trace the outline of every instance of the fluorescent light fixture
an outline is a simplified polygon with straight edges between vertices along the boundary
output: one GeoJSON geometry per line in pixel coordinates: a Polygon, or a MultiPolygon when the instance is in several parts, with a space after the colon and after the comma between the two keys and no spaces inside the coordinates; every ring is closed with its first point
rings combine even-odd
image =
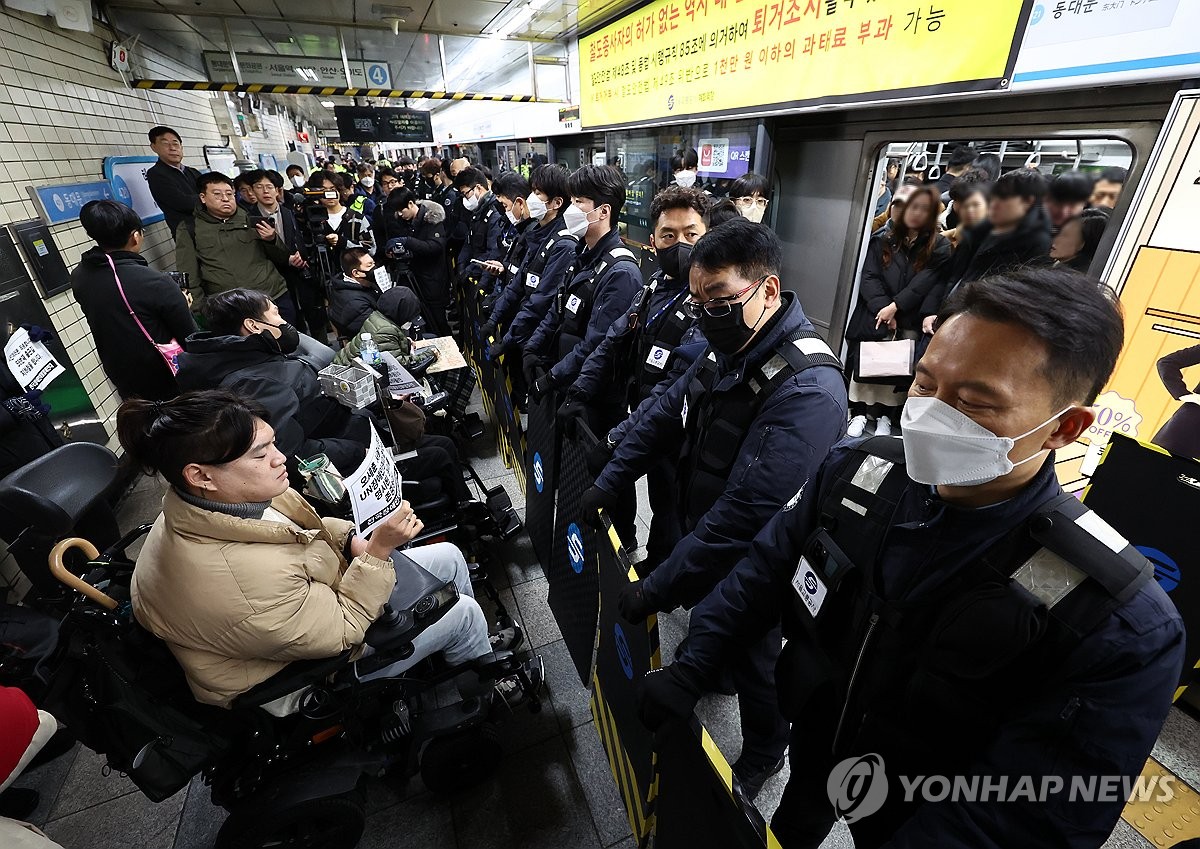
{"type": "Polygon", "coordinates": [[[495,31],[492,35],[496,38],[505,38],[517,31],[525,28],[534,18],[536,11],[532,6],[525,6],[502,27],[495,31]]]}
{"type": "Polygon", "coordinates": [[[299,76],[308,81],[319,82],[320,80],[319,76],[314,69],[305,67],[297,67],[296,70],[299,76]]]}
{"type": "Polygon", "coordinates": [[[321,105],[326,108],[331,109],[335,108],[335,104],[333,101],[325,100],[321,101],[321,105]]]}

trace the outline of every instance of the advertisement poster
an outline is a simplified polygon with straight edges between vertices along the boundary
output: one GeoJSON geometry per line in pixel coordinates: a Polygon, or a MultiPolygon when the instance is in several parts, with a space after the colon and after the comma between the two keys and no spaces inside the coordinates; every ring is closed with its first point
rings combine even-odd
{"type": "Polygon", "coordinates": [[[580,40],[581,121],[584,127],[627,126],[651,120],[723,115],[758,107],[774,109],[826,103],[852,102],[1004,88],[1017,55],[1014,40],[1027,14],[1023,0],[940,0],[936,3],[895,0],[657,0],[580,40]]]}

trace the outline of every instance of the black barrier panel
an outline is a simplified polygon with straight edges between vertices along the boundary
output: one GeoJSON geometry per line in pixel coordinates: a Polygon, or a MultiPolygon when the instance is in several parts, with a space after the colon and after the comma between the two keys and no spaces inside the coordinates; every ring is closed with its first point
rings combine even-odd
{"type": "MultiPolygon", "coordinates": [[[[498,431],[503,432],[506,445],[505,462],[511,468],[521,468],[517,476],[524,478],[525,439],[513,404],[512,393],[512,383],[508,373],[507,363],[514,358],[506,357],[504,361],[496,362],[493,370],[495,406],[498,431]]],[[[522,482],[523,491],[526,485],[522,482]]]]}
{"type": "Polygon", "coordinates": [[[528,411],[528,425],[526,457],[526,506],[525,527],[544,572],[549,575],[554,535],[554,512],[557,478],[559,433],[556,427],[554,398],[552,393],[536,401],[530,400],[528,411]]]}
{"type": "Polygon", "coordinates": [[[622,797],[634,836],[640,847],[648,841],[653,826],[654,738],[638,718],[636,708],[636,688],[645,674],[661,665],[657,622],[654,616],[643,623],[632,624],[622,619],[617,611],[617,599],[622,589],[637,578],[609,520],[605,517],[608,540],[599,539],[600,619],[591,702],[592,713],[616,783],[622,797]]]}
{"type": "Polygon", "coordinates": [[[658,791],[655,803],[655,849],[695,849],[699,847],[720,847],[724,849],[775,849],[779,845],[755,808],[733,794],[731,768],[707,732],[693,714],[689,723],[668,723],[655,736],[658,760],[658,791]]]}
{"type": "MultiPolygon", "coordinates": [[[[1196,539],[1191,523],[1200,515],[1200,462],[1170,454],[1159,447],[1114,434],[1084,494],[1083,501],[1149,559],[1154,566],[1156,579],[1180,611],[1186,630],[1186,659],[1176,699],[1184,688],[1200,679],[1197,667],[1200,663],[1200,565],[1194,555],[1196,539]]],[[[1188,693],[1187,700],[1194,701],[1195,691],[1188,693]]]]}
{"type": "Polygon", "coordinates": [[[579,425],[576,439],[562,438],[559,453],[557,499],[550,563],[546,571],[549,584],[549,604],[562,633],[565,643],[582,681],[586,686],[591,680],[599,603],[599,583],[597,569],[597,536],[592,526],[585,522],[579,507],[582,494],[592,482],[584,460],[585,454],[597,441],[585,426],[579,425]]]}

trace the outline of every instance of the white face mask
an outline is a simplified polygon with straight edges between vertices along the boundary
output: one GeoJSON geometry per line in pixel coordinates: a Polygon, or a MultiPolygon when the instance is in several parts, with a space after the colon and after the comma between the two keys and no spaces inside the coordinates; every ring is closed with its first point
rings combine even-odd
{"type": "Polygon", "coordinates": [[[677,185],[683,188],[689,188],[695,185],[697,177],[697,172],[690,170],[682,170],[675,173],[675,181],[677,185]]]}
{"type": "Polygon", "coordinates": [[[548,211],[548,206],[534,191],[524,200],[532,218],[540,220],[548,211]]]}
{"type": "Polygon", "coordinates": [[[757,205],[747,208],[738,208],[742,215],[748,220],[755,223],[761,223],[765,213],[765,209],[757,205]]]}
{"type": "Polygon", "coordinates": [[[570,204],[561,215],[564,226],[571,234],[577,238],[582,238],[586,233],[590,223],[588,219],[588,215],[573,204],[570,204]]]}
{"type": "Polygon", "coordinates": [[[1069,410],[1070,406],[1018,437],[1000,437],[951,406],[933,397],[909,397],[906,402],[901,417],[907,472],[910,478],[918,483],[930,485],[976,486],[988,483],[1011,472],[1016,467],[1043,455],[1043,449],[1015,463],[1008,456],[1016,441],[1037,431],[1069,410]]]}
{"type": "Polygon", "coordinates": [[[372,188],[375,182],[375,178],[372,176],[366,176],[362,177],[360,181],[363,186],[368,189],[372,188]]]}
{"type": "Polygon", "coordinates": [[[303,176],[299,175],[293,175],[291,179],[294,186],[299,189],[305,186],[306,182],[303,176]]]}
{"type": "Polygon", "coordinates": [[[477,210],[479,206],[479,199],[476,195],[471,195],[463,199],[463,205],[465,210],[473,212],[477,210]]]}
{"type": "Polygon", "coordinates": [[[518,224],[520,219],[518,219],[514,211],[510,209],[511,210],[506,211],[506,215],[511,224],[515,226],[518,224]]]}

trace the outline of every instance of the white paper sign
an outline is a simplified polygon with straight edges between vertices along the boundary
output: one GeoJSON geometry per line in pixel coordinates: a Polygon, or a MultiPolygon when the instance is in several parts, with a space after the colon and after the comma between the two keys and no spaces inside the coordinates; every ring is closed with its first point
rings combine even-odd
{"type": "Polygon", "coordinates": [[[4,348],[4,355],[9,368],[24,390],[42,390],[65,371],[64,367],[56,360],[43,343],[31,341],[27,329],[18,328],[10,337],[4,348]]]}
{"type": "Polygon", "coordinates": [[[402,501],[401,479],[391,452],[381,441],[376,430],[372,426],[372,438],[363,465],[342,479],[350,496],[357,535],[364,537],[399,509],[402,501]]]}
{"type": "Polygon", "coordinates": [[[381,293],[394,288],[395,284],[393,279],[387,269],[382,265],[377,265],[374,270],[375,274],[375,283],[381,293]]]}
{"type": "Polygon", "coordinates": [[[408,395],[421,390],[422,386],[410,372],[397,362],[396,366],[389,369],[389,393],[394,397],[408,395]]]}

